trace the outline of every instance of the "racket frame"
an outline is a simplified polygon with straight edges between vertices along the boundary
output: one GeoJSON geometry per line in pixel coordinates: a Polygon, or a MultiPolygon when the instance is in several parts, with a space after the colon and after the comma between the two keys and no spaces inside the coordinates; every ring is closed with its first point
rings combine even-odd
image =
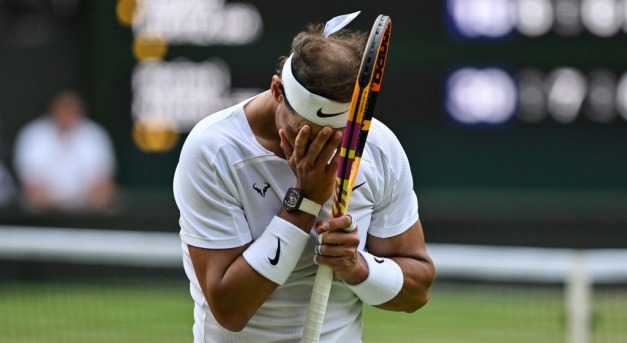
{"type": "MultiPolygon", "coordinates": [[[[332,213],[333,218],[339,217],[346,214],[369,130],[386,63],[391,35],[391,17],[381,14],[376,19],[370,32],[355,84],[347,122],[339,152],[341,157],[336,178],[336,183],[332,213]]],[[[320,264],[316,276],[301,343],[315,343],[319,341],[328,299],[333,278],[333,272],[331,268],[320,264]]]]}

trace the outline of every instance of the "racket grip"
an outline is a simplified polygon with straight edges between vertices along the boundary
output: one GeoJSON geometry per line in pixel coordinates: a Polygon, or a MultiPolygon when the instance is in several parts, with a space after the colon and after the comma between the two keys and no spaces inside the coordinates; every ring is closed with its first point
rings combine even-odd
{"type": "Polygon", "coordinates": [[[333,272],[331,268],[321,264],[318,268],[316,275],[309,308],[301,342],[304,343],[315,343],[319,342],[320,335],[322,327],[333,278],[333,272]]]}

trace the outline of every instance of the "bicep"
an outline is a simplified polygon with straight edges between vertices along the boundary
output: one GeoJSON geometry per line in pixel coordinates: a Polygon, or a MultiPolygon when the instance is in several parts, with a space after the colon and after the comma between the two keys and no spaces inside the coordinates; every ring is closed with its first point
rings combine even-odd
{"type": "Polygon", "coordinates": [[[369,234],[366,243],[366,247],[369,252],[375,256],[388,257],[406,257],[429,262],[431,261],[426,250],[425,241],[422,226],[420,220],[417,220],[410,228],[395,236],[384,238],[377,237],[369,234]]]}
{"type": "Polygon", "coordinates": [[[188,245],[189,252],[196,276],[203,291],[206,297],[215,289],[219,287],[222,280],[228,269],[250,244],[239,247],[224,249],[206,249],[188,245]]]}

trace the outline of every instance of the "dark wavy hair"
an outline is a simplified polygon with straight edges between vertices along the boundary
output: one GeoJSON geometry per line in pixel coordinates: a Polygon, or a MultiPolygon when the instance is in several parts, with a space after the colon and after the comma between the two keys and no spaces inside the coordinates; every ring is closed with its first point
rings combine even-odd
{"type": "MultiPolygon", "coordinates": [[[[323,35],[324,24],[309,24],[304,31],[297,34],[293,40],[290,53],[293,53],[292,62],[292,71],[298,82],[311,92],[329,99],[340,102],[351,102],[354,86],[359,69],[367,37],[364,32],[348,29],[343,29],[327,37],[323,35]]],[[[276,69],[277,76],[281,76],[281,71],[288,56],[280,56],[276,69]]]]}

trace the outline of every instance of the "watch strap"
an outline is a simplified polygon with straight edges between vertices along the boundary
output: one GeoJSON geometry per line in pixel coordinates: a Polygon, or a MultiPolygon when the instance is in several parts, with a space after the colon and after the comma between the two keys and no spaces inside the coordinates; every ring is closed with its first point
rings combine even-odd
{"type": "Polygon", "coordinates": [[[316,217],[318,216],[322,208],[322,205],[315,203],[315,202],[303,197],[299,207],[298,209],[301,211],[305,212],[312,215],[316,217]]]}

